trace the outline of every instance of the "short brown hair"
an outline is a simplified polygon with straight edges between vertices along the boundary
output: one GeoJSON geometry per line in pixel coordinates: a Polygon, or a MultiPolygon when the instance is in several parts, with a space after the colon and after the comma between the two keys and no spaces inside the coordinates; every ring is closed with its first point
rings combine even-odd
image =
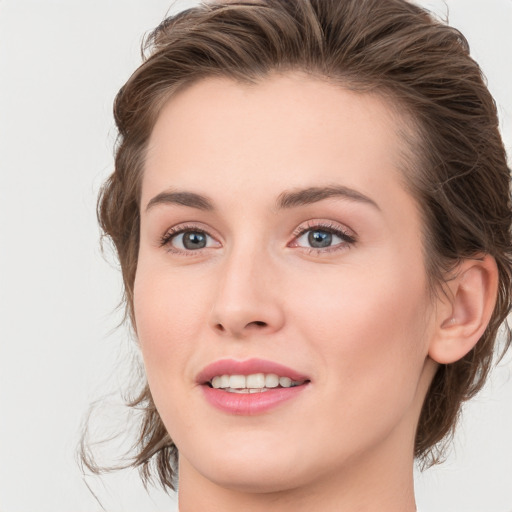
{"type": "MultiPolygon", "coordinates": [[[[176,90],[204,77],[221,76],[244,82],[257,82],[272,73],[297,69],[353,89],[380,94],[401,107],[413,121],[414,129],[408,144],[415,157],[405,173],[406,183],[420,206],[424,223],[425,266],[432,284],[440,284],[460,260],[488,253],[496,259],[499,275],[499,295],[490,323],[475,348],[459,361],[439,367],[426,397],[416,435],[415,456],[432,461],[440,442],[452,433],[462,404],[481,388],[492,364],[498,330],[505,320],[511,305],[511,231],[510,173],[498,127],[497,110],[478,66],[469,55],[468,43],[460,32],[438,21],[421,8],[403,0],[262,0],[254,1],[228,1],[205,4],[166,19],[145,41],[145,60],[118,93],[114,111],[119,133],[114,172],[102,188],[98,205],[99,220],[104,233],[112,239],[119,257],[124,281],[127,312],[134,326],[133,289],[138,257],[140,195],[146,145],[162,105],[176,90]]],[[[140,466],[144,480],[151,476],[151,461],[155,464],[161,485],[173,487],[178,452],[164,427],[147,386],[130,405],[145,408],[134,466],[140,466]]],[[[505,347],[510,347],[510,329],[506,326],[505,347]]]]}

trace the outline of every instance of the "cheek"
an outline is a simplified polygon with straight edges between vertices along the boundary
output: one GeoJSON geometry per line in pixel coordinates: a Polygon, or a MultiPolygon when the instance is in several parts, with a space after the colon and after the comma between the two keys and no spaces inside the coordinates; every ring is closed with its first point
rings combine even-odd
{"type": "Polygon", "coordinates": [[[302,312],[296,318],[298,333],[308,341],[311,358],[322,371],[317,374],[317,383],[325,392],[325,401],[318,401],[316,417],[325,417],[328,421],[318,436],[336,435],[342,429],[354,450],[362,447],[362,443],[381,440],[412,411],[416,409],[420,397],[417,392],[427,352],[426,333],[428,299],[422,278],[401,274],[398,270],[393,274],[388,267],[384,273],[379,273],[355,268],[338,279],[305,281],[301,291],[294,296],[308,297],[302,306],[295,304],[295,309],[302,312]]]}
{"type": "MultiPolygon", "coordinates": [[[[338,371],[336,377],[331,377],[335,381],[345,380],[344,384],[357,382],[363,387],[388,384],[397,390],[412,378],[418,379],[427,353],[427,333],[430,305],[423,269],[419,267],[409,272],[399,265],[392,266],[390,262],[381,261],[382,265],[371,270],[360,267],[345,268],[338,276],[332,275],[324,279],[304,280],[301,287],[289,301],[297,301],[290,307],[297,312],[296,319],[300,330],[315,347],[315,352],[322,358],[321,365],[338,371]]],[[[410,383],[403,389],[412,389],[410,383]]]]}
{"type": "MultiPolygon", "coordinates": [[[[156,272],[152,269],[148,271],[143,267],[138,269],[134,287],[134,308],[138,339],[140,344],[149,380],[157,379],[166,381],[178,376],[180,372],[175,370],[181,370],[180,362],[195,349],[191,340],[198,339],[200,330],[204,321],[204,301],[200,300],[198,289],[194,286],[170,272],[156,272]]],[[[206,291],[203,287],[202,294],[206,291]]]]}

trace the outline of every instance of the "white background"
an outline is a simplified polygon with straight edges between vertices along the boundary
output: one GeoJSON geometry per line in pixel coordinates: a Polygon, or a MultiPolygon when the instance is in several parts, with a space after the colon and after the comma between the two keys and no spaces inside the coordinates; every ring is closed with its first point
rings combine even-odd
{"type": "MultiPolygon", "coordinates": [[[[114,311],[121,294],[119,274],[112,257],[107,263],[100,254],[95,213],[96,194],[100,185],[112,169],[112,148],[115,136],[111,111],[114,95],[140,61],[139,46],[142,35],[161,21],[170,6],[170,0],[0,0],[0,475],[0,512],[94,512],[102,509],[87,488],[74,459],[81,422],[90,402],[123,386],[129,373],[129,347],[133,345],[124,329],[114,329],[121,316],[114,311]]],[[[510,356],[494,371],[488,387],[467,409],[447,464],[417,476],[418,505],[423,512],[512,512],[512,365],[510,356]]],[[[500,109],[502,129],[508,150],[512,155],[512,0],[452,0],[421,2],[444,15],[449,7],[451,24],[461,29],[469,39],[473,54],[483,67],[500,109]]],[[[148,498],[133,470],[102,479],[85,479],[109,512],[174,511],[174,500],[156,491],[148,498]]],[[[195,3],[183,1],[174,6],[178,8],[195,3]]]]}

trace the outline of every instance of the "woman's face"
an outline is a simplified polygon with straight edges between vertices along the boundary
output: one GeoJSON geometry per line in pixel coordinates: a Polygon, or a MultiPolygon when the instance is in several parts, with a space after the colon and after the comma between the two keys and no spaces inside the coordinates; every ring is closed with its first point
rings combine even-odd
{"type": "Polygon", "coordinates": [[[353,92],[297,73],[270,77],[255,85],[242,85],[226,79],[205,79],[174,96],[162,111],[151,135],[142,187],[140,252],[135,283],[135,311],[136,325],[151,391],[160,416],[180,452],[180,477],[242,490],[269,491],[286,489],[370,469],[392,471],[393,465],[411,465],[416,422],[433,371],[426,355],[435,324],[423,259],[420,215],[416,203],[404,187],[400,170],[405,151],[398,132],[405,125],[380,98],[353,92]]]}

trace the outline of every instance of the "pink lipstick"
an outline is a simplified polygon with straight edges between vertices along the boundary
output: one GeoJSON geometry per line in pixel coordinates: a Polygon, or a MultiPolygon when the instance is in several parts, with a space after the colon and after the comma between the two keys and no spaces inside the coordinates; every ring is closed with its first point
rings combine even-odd
{"type": "Polygon", "coordinates": [[[283,365],[270,361],[259,359],[251,359],[243,361],[224,359],[215,362],[207,366],[198,374],[196,381],[200,385],[206,399],[213,406],[225,412],[240,415],[254,415],[263,413],[297,396],[308,387],[310,380],[307,376],[283,365]]]}

